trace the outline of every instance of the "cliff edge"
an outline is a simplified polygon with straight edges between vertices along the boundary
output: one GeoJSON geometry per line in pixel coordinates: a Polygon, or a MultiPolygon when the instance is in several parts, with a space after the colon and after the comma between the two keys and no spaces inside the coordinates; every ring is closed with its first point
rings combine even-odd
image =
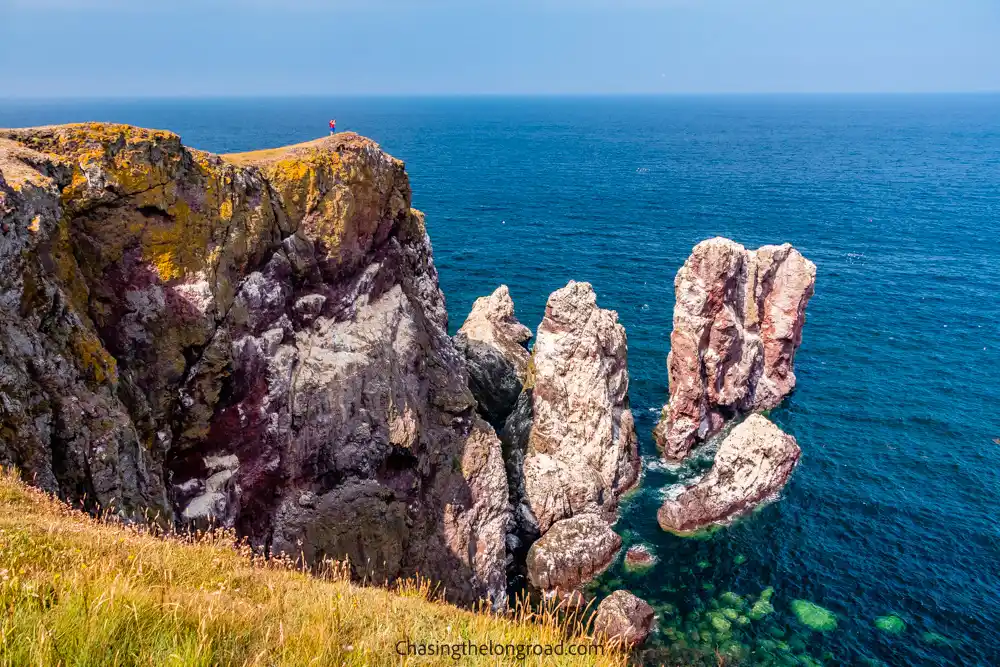
{"type": "Polygon", "coordinates": [[[342,134],[283,149],[222,157],[186,148],[174,133],[95,123],[0,131],[0,465],[16,467],[26,479],[73,502],[183,526],[210,523],[234,528],[260,550],[316,560],[349,557],[356,574],[380,581],[419,573],[441,582],[455,600],[504,596],[504,539],[509,520],[507,485],[498,438],[477,414],[464,363],[447,334],[447,316],[421,214],[412,208],[410,188],[403,164],[357,134],[342,134]]]}

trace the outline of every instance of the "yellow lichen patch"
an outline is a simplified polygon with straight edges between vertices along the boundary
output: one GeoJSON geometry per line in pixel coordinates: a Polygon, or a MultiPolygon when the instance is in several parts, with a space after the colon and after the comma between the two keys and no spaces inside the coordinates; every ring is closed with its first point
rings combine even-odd
{"type": "Polygon", "coordinates": [[[526,371],[525,379],[523,385],[523,389],[528,390],[533,389],[535,384],[536,370],[534,357],[533,353],[529,359],[526,371]]]}
{"type": "Polygon", "coordinates": [[[221,219],[228,222],[232,219],[233,215],[233,205],[231,201],[223,201],[219,208],[219,214],[221,219]]]}
{"type": "Polygon", "coordinates": [[[83,330],[79,330],[70,340],[70,348],[80,370],[85,373],[90,379],[99,384],[109,383],[117,384],[117,362],[106,350],[94,334],[83,330]]]}
{"type": "Polygon", "coordinates": [[[403,238],[407,240],[414,240],[421,239],[426,233],[425,214],[417,209],[411,208],[400,227],[400,233],[403,238]]]}
{"type": "Polygon", "coordinates": [[[28,226],[28,230],[34,234],[36,234],[40,232],[41,216],[36,214],[32,219],[28,226]]]}
{"type": "Polygon", "coordinates": [[[146,227],[142,241],[143,255],[154,267],[162,281],[168,281],[182,278],[188,273],[193,273],[210,267],[207,260],[215,221],[208,217],[193,211],[187,203],[182,200],[177,200],[165,210],[170,219],[162,223],[151,223],[146,227]]]}
{"type": "Polygon", "coordinates": [[[59,224],[53,244],[52,255],[56,269],[56,274],[62,286],[68,293],[71,303],[78,314],[85,318],[88,308],[89,290],[72,250],[69,232],[69,220],[65,218],[59,224]]]}

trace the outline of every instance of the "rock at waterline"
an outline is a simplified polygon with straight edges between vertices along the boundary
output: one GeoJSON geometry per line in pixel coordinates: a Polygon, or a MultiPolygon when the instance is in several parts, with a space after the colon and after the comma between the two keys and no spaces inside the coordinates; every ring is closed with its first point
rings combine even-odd
{"type": "Polygon", "coordinates": [[[795,386],[794,358],[801,341],[807,303],[813,294],[817,267],[790,245],[764,246],[753,252],[727,238],[713,238],[698,244],[676,276],[674,322],[668,359],[670,399],[653,434],[667,460],[685,459],[692,447],[721,431],[727,421],[742,414],[775,408],[795,386]]]}
{"type": "Polygon", "coordinates": [[[636,646],[645,642],[651,631],[655,616],[653,608],[647,602],[626,591],[620,590],[611,594],[599,604],[594,621],[594,635],[604,637],[613,642],[617,641],[626,646],[636,646]]]}
{"type": "Polygon", "coordinates": [[[656,563],[657,558],[647,546],[643,545],[634,545],[628,549],[625,556],[624,563],[627,570],[635,572],[643,572],[651,568],[656,563]]]}
{"type": "Polygon", "coordinates": [[[726,522],[746,513],[778,492],[784,485],[798,461],[801,452],[794,437],[787,435],[762,415],[751,415],[728,434],[721,443],[712,469],[697,483],[687,488],[674,499],[666,501],[661,507],[657,516],[660,526],[665,530],[673,532],[693,532],[712,524],[726,522]]]}
{"type": "Polygon", "coordinates": [[[533,586],[548,594],[558,593],[561,597],[570,594],[583,584],[607,568],[613,561],[621,545],[621,539],[604,519],[594,514],[582,514],[556,523],[529,550],[527,558],[527,568],[529,579],[533,586]]]}

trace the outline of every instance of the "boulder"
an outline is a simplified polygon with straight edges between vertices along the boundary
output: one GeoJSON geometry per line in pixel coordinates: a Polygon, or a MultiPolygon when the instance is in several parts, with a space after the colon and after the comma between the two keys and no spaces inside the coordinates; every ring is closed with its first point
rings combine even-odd
{"type": "Polygon", "coordinates": [[[464,354],[469,373],[470,389],[477,400],[481,414],[491,423],[502,424],[513,409],[527,376],[530,359],[526,344],[532,337],[531,331],[517,320],[514,313],[514,305],[506,285],[501,285],[493,294],[476,300],[468,317],[455,336],[456,347],[464,354]]]}
{"type": "Polygon", "coordinates": [[[527,558],[528,577],[533,586],[549,595],[570,596],[582,585],[605,570],[613,561],[622,543],[621,537],[613,531],[607,521],[595,514],[582,514],[557,522],[530,547],[527,558]]]}
{"type": "Polygon", "coordinates": [[[633,571],[639,572],[647,570],[653,566],[656,562],[657,558],[649,548],[644,545],[634,545],[627,550],[624,561],[626,569],[633,571]]]}
{"type": "Polygon", "coordinates": [[[680,533],[693,532],[710,525],[728,522],[775,496],[784,486],[800,457],[800,450],[794,437],[788,435],[763,416],[754,414],[736,426],[721,440],[713,468],[695,484],[686,488],[675,498],[664,503],[656,515],[663,530],[680,533]]]}
{"type": "Polygon", "coordinates": [[[774,409],[795,386],[794,358],[801,341],[806,306],[814,290],[816,267],[790,245],[764,246],[753,252],[728,239],[716,238],[699,243],[675,278],[676,297],[670,354],[668,358],[670,399],[653,434],[666,459],[681,460],[697,444],[720,432],[727,421],[750,412],[774,409]]]}
{"type": "Polygon", "coordinates": [[[620,590],[614,592],[599,604],[595,615],[593,628],[595,636],[628,647],[635,647],[644,643],[652,630],[655,615],[652,607],[646,602],[627,591],[620,590]]]}

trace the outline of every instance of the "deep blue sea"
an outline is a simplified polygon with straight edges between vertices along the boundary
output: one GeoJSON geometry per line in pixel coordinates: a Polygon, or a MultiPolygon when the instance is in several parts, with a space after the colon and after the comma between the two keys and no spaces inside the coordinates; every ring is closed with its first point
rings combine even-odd
{"type": "Polygon", "coordinates": [[[475,298],[506,282],[524,324],[538,326],[548,294],[572,279],[593,283],[601,306],[617,311],[628,332],[632,401],[647,469],[641,489],[625,504],[617,527],[628,543],[647,543],[661,559],[653,570],[639,576],[616,566],[599,581],[599,590],[626,586],[658,608],[661,628],[648,659],[716,663],[715,650],[737,657],[726,664],[1000,665],[1000,444],[1000,283],[1000,96],[811,96],[618,98],[314,99],[40,102],[0,102],[0,127],[92,120],[117,121],[177,131],[190,146],[217,152],[243,151],[299,142],[325,134],[327,120],[372,137],[407,163],[417,208],[425,210],[453,328],[459,327],[475,298]],[[818,278],[797,360],[798,390],[771,417],[797,438],[805,454],[780,501],[705,539],[682,539],[661,532],[654,518],[662,493],[679,475],[658,465],[651,431],[666,394],[674,275],[696,243],[717,234],[750,245],[791,242],[818,266],[818,278]],[[772,586],[774,613],[724,632],[705,624],[712,610],[725,607],[735,594],[753,599],[772,586]],[[794,599],[812,601],[837,615],[837,629],[818,633],[799,622],[789,607],[794,599]],[[875,627],[875,617],[897,614],[907,625],[898,635],[875,627]]]}

